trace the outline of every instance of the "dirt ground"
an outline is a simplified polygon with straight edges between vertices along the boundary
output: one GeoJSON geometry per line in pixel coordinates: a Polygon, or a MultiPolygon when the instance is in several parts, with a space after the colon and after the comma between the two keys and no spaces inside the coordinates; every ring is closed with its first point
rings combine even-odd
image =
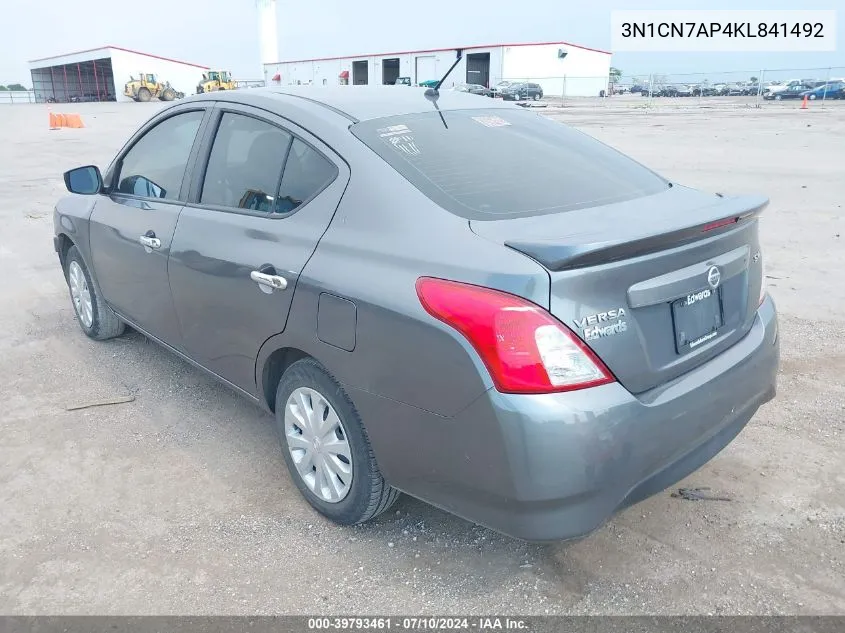
{"type": "Polygon", "coordinates": [[[630,154],[674,180],[711,191],[764,193],[772,199],[761,223],[769,286],[780,308],[783,358],[777,400],[763,407],[734,443],[685,482],[732,498],[730,502],[678,500],[664,492],[625,511],[588,538],[575,543],[539,546],[514,541],[405,497],[391,513],[363,527],[340,528],[322,519],[302,500],[289,479],[268,415],[136,333],[107,343],[92,343],[78,329],[51,240],[51,205],[63,194],[62,171],[89,162],[104,166],[130,133],[158,104],[111,104],[74,105],[88,126],[80,130],[48,131],[46,106],[0,106],[0,443],[0,614],[420,614],[845,614],[845,298],[845,177],[845,107],[799,109],[797,102],[764,109],[578,108],[545,111],[630,154]],[[67,412],[74,403],[126,393],[137,396],[132,403],[67,412]]]}

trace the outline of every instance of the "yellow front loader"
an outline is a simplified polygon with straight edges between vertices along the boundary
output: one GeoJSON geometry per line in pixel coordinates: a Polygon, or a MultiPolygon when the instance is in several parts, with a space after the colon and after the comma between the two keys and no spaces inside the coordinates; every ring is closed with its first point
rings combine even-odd
{"type": "Polygon", "coordinates": [[[228,71],[213,70],[203,74],[203,77],[197,87],[197,94],[201,94],[221,90],[233,90],[237,88],[237,82],[233,79],[228,71]]]}
{"type": "Polygon", "coordinates": [[[130,81],[125,84],[124,95],[132,98],[133,100],[141,102],[148,102],[153,98],[157,98],[163,101],[172,101],[177,97],[177,93],[168,82],[160,82],[155,74],[151,73],[140,73],[138,79],[130,75],[130,81]]]}

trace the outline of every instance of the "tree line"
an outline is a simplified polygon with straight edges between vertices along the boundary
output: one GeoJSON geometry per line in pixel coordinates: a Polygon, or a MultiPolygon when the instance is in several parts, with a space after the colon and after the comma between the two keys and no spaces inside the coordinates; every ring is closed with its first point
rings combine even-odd
{"type": "Polygon", "coordinates": [[[0,91],[27,91],[28,89],[22,85],[18,83],[14,83],[7,85],[0,85],[0,91]]]}

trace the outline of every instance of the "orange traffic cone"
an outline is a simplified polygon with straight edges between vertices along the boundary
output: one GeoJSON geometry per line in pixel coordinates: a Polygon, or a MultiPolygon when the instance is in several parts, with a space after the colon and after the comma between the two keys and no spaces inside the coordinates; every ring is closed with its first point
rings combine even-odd
{"type": "Polygon", "coordinates": [[[808,109],[808,97],[806,94],[803,98],[802,104],[800,109],[808,109]]]}

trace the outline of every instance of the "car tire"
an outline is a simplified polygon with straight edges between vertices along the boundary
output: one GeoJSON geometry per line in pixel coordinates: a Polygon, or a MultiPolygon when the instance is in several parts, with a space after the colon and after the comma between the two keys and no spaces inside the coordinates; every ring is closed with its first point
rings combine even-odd
{"type": "Polygon", "coordinates": [[[816,100],[817,96],[814,94],[812,94],[807,97],[811,100],[816,100]]]}
{"type": "Polygon", "coordinates": [[[76,246],[72,246],[68,251],[65,258],[65,276],[75,314],[81,329],[90,338],[101,341],[117,337],[124,333],[126,326],[104,301],[101,296],[81,255],[76,246]]]}
{"type": "Polygon", "coordinates": [[[353,525],[365,522],[388,510],[401,494],[385,481],[378,466],[364,426],[351,400],[335,379],[315,359],[307,358],[293,363],[284,373],[277,387],[275,420],[284,458],[292,479],[300,492],[314,509],[336,523],[343,525],[353,525]],[[314,420],[323,427],[315,432],[313,425],[314,420]],[[315,444],[313,437],[320,438],[315,444]]]}
{"type": "Polygon", "coordinates": [[[542,97],[541,96],[539,93],[534,93],[533,98],[533,100],[537,101],[538,100],[542,97]]]}

